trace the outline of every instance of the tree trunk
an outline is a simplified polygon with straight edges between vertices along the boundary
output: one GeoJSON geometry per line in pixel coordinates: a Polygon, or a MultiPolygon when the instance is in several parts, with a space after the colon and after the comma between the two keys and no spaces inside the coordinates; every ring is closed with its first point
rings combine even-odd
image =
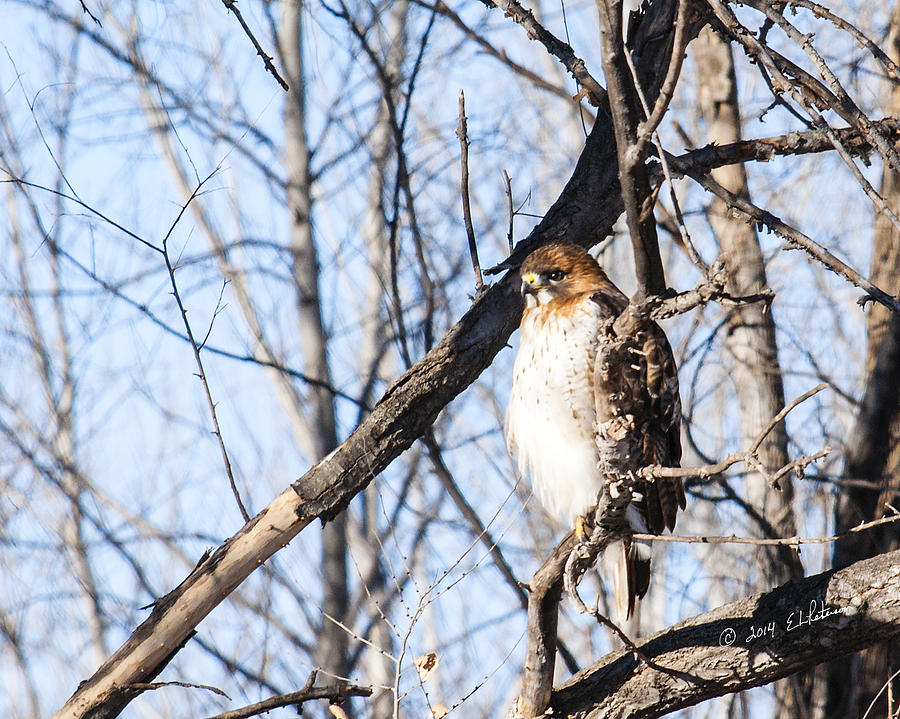
{"type": "MultiPolygon", "coordinates": [[[[836,532],[842,532],[860,523],[884,515],[886,503],[895,503],[900,486],[900,333],[900,317],[873,303],[869,308],[867,323],[868,336],[865,393],[845,451],[844,477],[848,480],[862,480],[863,486],[853,484],[839,488],[835,512],[836,532]]],[[[829,668],[826,715],[830,719],[852,716],[863,716],[890,677],[900,666],[900,646],[894,641],[880,644],[860,653],[835,662],[829,668]]],[[[874,226],[874,251],[871,279],[890,294],[900,293],[900,233],[886,217],[878,213],[874,226]]],[[[852,534],[835,544],[832,565],[839,568],[900,546],[900,530],[893,523],[865,533],[852,534]]],[[[882,175],[881,195],[894,213],[900,212],[900,174],[885,164],[882,175]]],[[[890,691],[884,691],[869,713],[872,717],[888,717],[890,708],[896,711],[900,688],[900,679],[894,678],[890,691]],[[894,699],[893,707],[887,706],[891,695],[894,699]]],[[[893,12],[886,49],[894,62],[900,60],[900,6],[898,2],[893,12]]],[[[900,114],[900,89],[894,84],[890,96],[890,114],[900,114]]]]}
{"type": "MultiPolygon", "coordinates": [[[[323,325],[319,289],[319,265],[312,231],[309,156],[306,134],[305,90],[302,57],[303,47],[302,0],[286,0],[283,4],[280,49],[290,89],[284,103],[285,142],[285,167],[288,180],[287,197],[291,225],[290,247],[293,258],[292,269],[297,295],[298,327],[306,372],[313,382],[308,389],[311,441],[315,460],[323,458],[337,446],[337,438],[332,385],[327,354],[327,336],[323,325]]],[[[314,659],[318,667],[337,679],[346,679],[350,672],[348,653],[349,638],[346,630],[337,623],[345,621],[349,604],[347,569],[347,528],[348,514],[344,511],[325,525],[322,532],[323,618],[314,659]]]]}
{"type": "MultiPolygon", "coordinates": [[[[389,165],[401,148],[397,148],[391,111],[403,98],[398,86],[407,54],[407,19],[409,3],[405,0],[393,3],[388,29],[389,39],[384,72],[391,85],[381,87],[383,97],[367,144],[371,157],[371,172],[368,183],[366,220],[360,231],[365,241],[370,272],[366,287],[366,311],[363,317],[363,339],[361,348],[364,394],[361,400],[368,405],[372,388],[384,370],[388,335],[389,320],[385,302],[385,288],[390,287],[390,246],[385,204],[390,190],[389,165]]],[[[369,715],[375,717],[390,717],[394,708],[394,696],[390,689],[395,682],[394,635],[390,626],[381,615],[383,608],[377,604],[392,588],[388,581],[390,575],[379,550],[381,529],[378,491],[374,484],[366,488],[363,498],[363,514],[358,541],[352,545],[361,576],[367,578],[366,586],[372,631],[367,640],[381,651],[370,650],[364,651],[358,667],[365,679],[375,687],[369,703],[369,715]]]]}
{"type": "MultiPolygon", "coordinates": [[[[728,330],[727,341],[735,390],[739,398],[742,442],[749,443],[784,406],[784,393],[772,314],[759,302],[734,308],[727,319],[728,330]]],[[[730,46],[707,27],[692,45],[698,68],[700,108],[707,127],[707,141],[720,145],[739,141],[742,135],[735,71],[730,46]]],[[[736,295],[754,294],[768,288],[760,243],[753,226],[730,216],[725,203],[717,197],[710,206],[709,217],[725,259],[729,277],[728,290],[736,295]]],[[[797,532],[793,509],[793,489],[790,478],[784,478],[780,491],[771,488],[761,473],[749,473],[745,479],[746,498],[755,515],[757,535],[770,537],[792,536],[797,532]]],[[[797,553],[788,546],[759,547],[757,558],[758,588],[765,589],[804,575],[797,553]]],[[[805,716],[806,694],[799,677],[791,677],[776,685],[777,716],[794,719],[805,716]]],[[[774,471],[788,463],[787,434],[783,421],[765,439],[759,449],[759,457],[765,470],[774,471]]],[[[713,178],[736,195],[750,199],[744,164],[735,164],[711,171],[713,178]]]]}

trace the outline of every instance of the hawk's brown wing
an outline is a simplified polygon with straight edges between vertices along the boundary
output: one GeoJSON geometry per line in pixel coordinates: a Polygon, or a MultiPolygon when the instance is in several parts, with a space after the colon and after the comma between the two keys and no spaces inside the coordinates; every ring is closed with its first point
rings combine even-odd
{"type": "MultiPolygon", "coordinates": [[[[644,335],[639,357],[641,369],[640,381],[645,411],[642,418],[643,451],[641,460],[644,466],[655,464],[672,467],[679,467],[681,456],[680,427],[681,423],[681,407],[677,371],[673,352],[665,335],[659,325],[653,324],[644,335]]],[[[643,482],[646,505],[646,519],[649,532],[655,534],[662,532],[664,528],[674,529],[677,511],[685,508],[686,503],[682,480],[678,478],[659,478],[652,482],[643,482]]]]}
{"type": "MultiPolygon", "coordinates": [[[[594,373],[595,433],[601,471],[610,479],[627,475],[634,477],[641,468],[651,465],[678,466],[681,458],[680,432],[681,410],[677,372],[674,355],[662,329],[654,323],[634,335],[622,337],[614,335],[612,322],[625,308],[627,301],[618,291],[610,293],[600,290],[593,295],[592,300],[609,312],[609,321],[603,326],[598,342],[594,373]]],[[[629,517],[630,531],[623,527],[627,537],[610,545],[604,554],[604,565],[613,578],[615,600],[620,617],[631,616],[636,598],[646,594],[650,578],[650,547],[644,543],[630,541],[630,532],[645,532],[658,535],[666,528],[673,529],[678,510],[686,506],[681,478],[651,480],[637,479],[634,483],[635,496],[631,503],[641,519],[629,517]]]]}

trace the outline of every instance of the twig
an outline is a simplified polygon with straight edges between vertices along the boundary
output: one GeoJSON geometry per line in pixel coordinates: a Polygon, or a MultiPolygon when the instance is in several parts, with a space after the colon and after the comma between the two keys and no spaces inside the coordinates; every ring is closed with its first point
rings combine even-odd
{"type": "Polygon", "coordinates": [[[573,591],[570,594],[571,598],[577,603],[581,612],[590,615],[601,624],[611,630],[620,640],[637,658],[654,668],[661,671],[665,671],[665,669],[648,658],[621,627],[620,627],[608,617],[599,611],[597,607],[591,608],[586,605],[580,596],[577,591],[577,587],[573,587],[573,591]]]}
{"type": "Polygon", "coordinates": [[[756,472],[765,474],[770,484],[778,480],[788,472],[797,470],[831,453],[831,447],[826,447],[811,455],[806,455],[789,463],[777,471],[773,476],[760,469],[760,462],[752,452],[739,452],[729,455],[718,463],[697,466],[683,467],[666,467],[655,465],[644,467],[639,470],[639,474],[644,478],[650,480],[658,478],[691,478],[704,479],[718,475],[732,466],[741,462],[745,462],[756,472]]]}
{"type": "Polygon", "coordinates": [[[477,246],[471,215],[469,191],[468,148],[467,128],[464,93],[462,88],[459,92],[459,107],[458,124],[456,133],[460,141],[461,153],[461,180],[460,185],[462,200],[464,221],[468,240],[469,251],[474,273],[477,293],[482,293],[484,286],[482,274],[478,257],[477,246]]]}
{"type": "Polygon", "coordinates": [[[815,537],[809,538],[795,537],[769,539],[732,536],[690,536],[668,535],[634,534],[634,540],[688,543],[723,544],[727,543],[776,546],[787,546],[796,547],[803,544],[822,544],[835,542],[848,536],[868,530],[882,525],[900,521],[900,513],[884,517],[860,524],[841,534],[824,537],[815,537]]]}
{"type": "Polygon", "coordinates": [[[772,477],[772,485],[778,488],[781,478],[792,472],[799,478],[803,478],[806,466],[823,458],[830,454],[831,450],[831,446],[825,446],[824,448],[810,455],[805,455],[785,465],[777,471],[772,477]]]}
{"type": "Polygon", "coordinates": [[[200,346],[196,340],[187,316],[187,311],[180,295],[175,275],[175,267],[172,263],[168,250],[168,242],[172,233],[189,205],[194,201],[203,185],[215,174],[216,170],[199,183],[179,212],[162,241],[162,253],[169,277],[173,295],[181,315],[187,337],[191,345],[198,369],[198,375],[204,389],[214,428],[214,434],[217,438],[231,489],[237,503],[240,512],[245,523],[250,521],[250,516],[243,503],[237,488],[232,468],[218,420],[216,407],[202,362],[200,346]]]}
{"type": "Polygon", "coordinates": [[[84,0],[80,0],[81,8],[82,6],[83,13],[87,14],[97,25],[102,27],[102,24],[98,17],[96,17],[88,7],[84,0]]]}
{"type": "MultiPolygon", "coordinates": [[[[563,87],[549,82],[546,78],[516,62],[507,55],[506,51],[499,50],[491,43],[465,23],[459,15],[441,0],[430,3],[425,0],[412,0],[416,4],[449,19],[466,37],[478,45],[484,53],[494,58],[509,68],[515,73],[523,77],[536,87],[540,88],[568,101],[572,100],[572,94],[563,87]]],[[[590,114],[588,110],[584,109],[585,114],[590,114]]]]}
{"type": "Polygon", "coordinates": [[[0,184],[12,183],[21,187],[27,187],[39,190],[73,202],[101,220],[120,231],[127,236],[137,241],[148,248],[162,255],[163,250],[134,232],[130,230],[93,207],[89,205],[73,194],[68,194],[57,189],[34,183],[13,175],[5,167],[0,169],[10,179],[0,180],[0,184]]]}
{"type": "Polygon", "coordinates": [[[767,436],[786,416],[786,415],[800,404],[829,386],[825,383],[821,383],[805,393],[799,396],[787,405],[765,426],[749,449],[749,453],[755,453],[767,436]]]}
{"type": "Polygon", "coordinates": [[[526,9],[516,0],[480,0],[487,7],[501,9],[504,13],[526,29],[529,38],[541,42],[550,54],[559,59],[579,85],[586,91],[589,102],[597,108],[607,102],[607,92],[587,69],[584,61],[575,54],[571,46],[556,37],[539,23],[531,10],[526,9]]]}
{"type": "Polygon", "coordinates": [[[137,692],[150,691],[172,686],[188,688],[203,689],[211,692],[230,700],[230,697],[222,690],[216,687],[209,685],[177,681],[167,681],[165,682],[141,683],[137,683],[129,685],[128,689],[137,692]]]}
{"type": "Polygon", "coordinates": [[[664,467],[657,465],[640,468],[639,473],[642,477],[651,481],[656,478],[678,478],[694,477],[702,479],[720,474],[730,467],[740,462],[745,462],[756,471],[764,475],[771,486],[778,488],[778,481],[790,471],[798,471],[830,453],[831,449],[827,447],[813,454],[799,458],[789,463],[770,476],[761,465],[756,453],[766,436],[784,419],[787,414],[801,403],[826,388],[828,384],[822,383],[795,399],[787,405],[766,425],[746,451],[738,452],[730,455],[718,463],[691,467],[664,467]]]}
{"type": "Polygon", "coordinates": [[[504,168],[503,173],[505,184],[506,194],[508,205],[509,221],[507,237],[508,243],[508,249],[510,254],[512,253],[514,244],[514,218],[515,214],[513,200],[511,185],[511,180],[508,173],[504,168]]]}
{"type": "Polygon", "coordinates": [[[370,697],[374,691],[371,687],[349,684],[336,684],[326,686],[306,688],[296,692],[274,696],[253,704],[234,710],[222,713],[208,719],[241,719],[262,714],[276,708],[300,704],[307,701],[322,699],[327,699],[331,702],[338,702],[352,696],[370,697]]]}
{"type": "Polygon", "coordinates": [[[883,693],[887,690],[889,692],[888,697],[889,707],[891,706],[890,701],[890,693],[893,680],[900,674],[900,669],[899,669],[893,673],[882,686],[878,693],[875,696],[866,710],[861,719],[868,719],[870,713],[883,693]]]}
{"type": "MultiPolygon", "coordinates": [[[[720,197],[732,208],[747,216],[753,221],[785,239],[789,249],[802,249],[830,270],[843,277],[856,286],[864,290],[871,297],[895,313],[900,315],[900,302],[879,288],[853,268],[836,257],[829,251],[806,235],[787,224],[778,217],[731,192],[707,175],[692,171],[684,173],[693,178],[708,191],[720,197]]],[[[669,157],[670,162],[676,158],[669,157]]]]}
{"type": "Polygon", "coordinates": [[[289,86],[277,70],[272,62],[272,57],[265,53],[260,44],[245,21],[240,11],[237,7],[237,0],[222,0],[223,4],[227,10],[233,13],[247,36],[251,41],[257,53],[263,60],[266,70],[272,74],[284,91],[289,91],[289,86]]]}

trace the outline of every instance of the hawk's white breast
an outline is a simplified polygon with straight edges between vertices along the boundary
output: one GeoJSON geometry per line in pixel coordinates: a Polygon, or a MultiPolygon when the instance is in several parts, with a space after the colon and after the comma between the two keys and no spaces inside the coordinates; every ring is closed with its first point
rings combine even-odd
{"type": "Polygon", "coordinates": [[[520,329],[520,347],[516,358],[511,395],[506,417],[506,433],[509,450],[517,460],[520,474],[530,476],[534,492],[546,510],[572,526],[576,517],[592,508],[603,485],[594,437],[595,408],[592,377],[601,310],[588,296],[581,300],[566,305],[564,311],[555,311],[545,307],[530,307],[526,309],[520,329]]]}

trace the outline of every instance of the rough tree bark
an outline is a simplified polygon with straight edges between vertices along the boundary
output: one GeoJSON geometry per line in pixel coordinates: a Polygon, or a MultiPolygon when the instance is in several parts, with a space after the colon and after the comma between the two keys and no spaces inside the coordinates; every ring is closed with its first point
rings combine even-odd
{"type": "Polygon", "coordinates": [[[788,583],[768,593],[745,598],[687,620],[637,642],[638,649],[651,663],[637,658],[627,649],[612,653],[575,675],[553,693],[550,704],[552,715],[596,719],[652,719],[696,704],[708,698],[764,684],[871,645],[880,639],[900,637],[900,551],[865,560],[840,571],[832,571],[788,583]]]}
{"type": "MultiPolygon", "coordinates": [[[[872,304],[867,319],[868,336],[865,392],[845,452],[844,477],[849,480],[862,480],[862,484],[852,484],[840,488],[835,509],[836,531],[841,532],[861,522],[883,516],[886,502],[895,503],[900,489],[900,331],[900,317],[872,304]]],[[[900,668],[900,644],[895,640],[885,642],[857,655],[834,662],[829,668],[826,715],[830,719],[863,715],[892,674],[900,668]]],[[[900,233],[882,213],[875,217],[872,280],[893,296],[900,293],[900,233]]],[[[855,561],[900,547],[900,535],[896,526],[888,525],[861,536],[851,535],[835,544],[832,565],[840,569],[855,561]]],[[[900,212],[900,174],[885,163],[882,175],[881,194],[894,213],[900,212]]],[[[894,9],[886,48],[892,60],[900,61],[900,6],[899,2],[894,9]]],[[[900,679],[894,678],[892,692],[883,692],[870,716],[888,716],[888,695],[894,696],[894,712],[900,695],[900,679]]],[[[890,90],[890,113],[900,113],[900,88],[895,83],[890,90]]]]}
{"type": "MultiPolygon", "coordinates": [[[[731,372],[740,407],[741,438],[743,443],[751,442],[784,405],[784,392],[772,313],[761,303],[739,305],[730,310],[727,319],[727,346],[733,362],[731,372]]],[[[706,125],[708,142],[717,145],[738,142],[743,136],[737,93],[737,83],[730,45],[706,27],[692,45],[699,81],[699,107],[706,125]]],[[[737,296],[754,294],[768,289],[764,260],[754,226],[733,217],[721,198],[714,198],[707,212],[728,270],[728,290],[737,296]]],[[[796,526],[792,503],[794,494],[790,477],[784,478],[779,491],[769,486],[763,473],[749,472],[744,481],[747,502],[753,511],[753,533],[770,538],[796,535],[796,526]]],[[[765,589],[802,576],[803,568],[794,549],[786,546],[759,547],[756,561],[759,589],[765,589]]],[[[800,677],[792,677],[776,684],[777,715],[786,719],[800,719],[805,716],[808,699],[800,677]]],[[[788,463],[788,436],[783,421],[764,440],[758,452],[761,464],[768,475],[788,463]]],[[[733,164],[710,172],[715,180],[732,192],[746,199],[750,198],[746,172],[743,164],[733,164]]]]}

